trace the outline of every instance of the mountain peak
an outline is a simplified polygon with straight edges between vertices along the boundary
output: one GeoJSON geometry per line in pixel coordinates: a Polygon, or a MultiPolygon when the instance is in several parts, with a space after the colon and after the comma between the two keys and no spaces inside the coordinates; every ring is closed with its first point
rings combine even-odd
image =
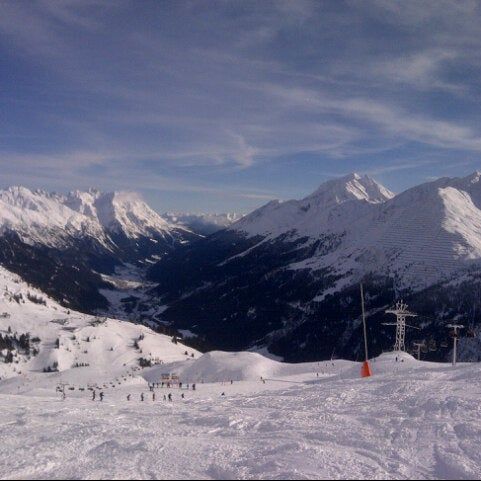
{"type": "Polygon", "coordinates": [[[476,184],[480,182],[481,180],[481,171],[475,171],[464,179],[466,181],[471,184],[476,184]]]}
{"type": "Polygon", "coordinates": [[[65,204],[72,209],[84,215],[97,222],[108,231],[121,232],[132,238],[142,235],[148,236],[153,232],[166,231],[170,230],[172,226],[163,219],[144,202],[139,194],[131,192],[121,191],[117,191],[105,193],[95,189],[89,189],[87,192],[77,191],[70,193],[65,200],[65,204]]]}
{"type": "Polygon", "coordinates": [[[340,204],[347,201],[358,200],[365,201],[371,203],[382,203],[394,197],[393,193],[370,177],[366,175],[362,176],[356,173],[352,173],[345,176],[328,181],[323,184],[308,198],[312,200],[314,198],[327,205],[340,204]]]}

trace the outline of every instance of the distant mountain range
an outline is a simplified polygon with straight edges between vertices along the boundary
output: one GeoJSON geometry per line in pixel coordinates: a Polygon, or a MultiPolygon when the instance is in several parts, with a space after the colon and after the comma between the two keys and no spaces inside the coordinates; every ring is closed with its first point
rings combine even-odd
{"type": "Polygon", "coordinates": [[[224,213],[220,214],[204,213],[199,214],[183,213],[164,213],[162,217],[170,222],[174,224],[183,226],[192,231],[202,235],[207,236],[228,227],[241,219],[243,215],[235,213],[224,213]]]}
{"type": "Polygon", "coordinates": [[[112,274],[118,266],[128,263],[141,266],[158,260],[179,245],[198,239],[199,235],[179,225],[175,225],[162,218],[134,193],[102,193],[96,190],[84,192],[77,191],[66,195],[54,194],[42,191],[32,191],[23,187],[13,187],[0,192],[0,263],[66,305],[84,311],[108,307],[107,300],[99,293],[99,289],[109,287],[100,274],[112,274]]]}

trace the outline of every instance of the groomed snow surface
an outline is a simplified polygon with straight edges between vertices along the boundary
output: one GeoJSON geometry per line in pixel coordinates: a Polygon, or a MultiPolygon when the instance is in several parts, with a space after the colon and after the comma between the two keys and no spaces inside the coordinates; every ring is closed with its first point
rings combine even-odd
{"type": "Polygon", "coordinates": [[[90,400],[91,392],[68,391],[64,402],[53,388],[57,377],[65,373],[44,375],[32,373],[0,384],[2,410],[0,454],[0,477],[12,479],[80,479],[318,479],[322,478],[429,479],[475,479],[481,477],[481,408],[479,402],[481,391],[481,372],[478,365],[461,365],[457,367],[419,362],[406,355],[386,354],[373,362],[375,377],[359,380],[359,364],[339,361],[299,365],[283,365],[251,353],[232,354],[212,353],[195,360],[146,370],[127,383],[106,390],[103,403],[90,400]],[[160,374],[170,370],[198,382],[197,390],[157,389],[154,403],[145,380],[157,380],[160,374]],[[163,395],[173,393],[173,402],[163,401],[163,395]],[[41,386],[47,386],[49,391],[36,396],[41,386]],[[141,392],[145,394],[145,402],[140,401],[141,392]]]}

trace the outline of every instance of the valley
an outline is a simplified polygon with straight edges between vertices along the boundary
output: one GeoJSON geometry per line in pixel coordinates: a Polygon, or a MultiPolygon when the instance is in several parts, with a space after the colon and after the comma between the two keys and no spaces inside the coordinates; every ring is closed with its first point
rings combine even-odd
{"type": "Polygon", "coordinates": [[[353,174],[323,183],[315,192],[301,200],[273,201],[247,215],[225,214],[200,215],[155,213],[138,195],[129,193],[75,192],[63,195],[14,187],[0,193],[0,264],[55,299],[61,306],[93,315],[108,316],[141,324],[169,335],[187,333],[197,347],[234,351],[247,350],[262,352],[290,362],[314,361],[339,357],[355,360],[362,356],[360,340],[360,319],[359,282],[365,283],[370,349],[376,356],[392,348],[394,332],[386,327],[384,311],[402,297],[417,314],[420,332],[413,332],[408,342],[411,350],[416,340],[432,347],[423,353],[428,360],[446,360],[450,354],[449,332],[443,327],[453,319],[462,319],[472,336],[461,341],[461,359],[468,361],[480,359],[477,313],[481,308],[481,174],[476,173],[464,178],[444,178],[418,186],[396,195],[368,176],[353,174]]]}

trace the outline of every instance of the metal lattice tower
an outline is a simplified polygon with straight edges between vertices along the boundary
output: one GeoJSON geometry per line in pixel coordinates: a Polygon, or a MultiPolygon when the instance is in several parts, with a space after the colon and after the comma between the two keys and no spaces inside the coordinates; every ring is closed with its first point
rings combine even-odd
{"type": "MultiPolygon", "coordinates": [[[[392,314],[396,316],[396,323],[386,323],[383,325],[392,325],[396,326],[396,340],[394,348],[394,351],[406,351],[405,341],[406,329],[406,318],[410,317],[414,317],[418,316],[414,313],[407,310],[408,306],[402,300],[397,302],[394,309],[386,310],[386,314],[392,314]]],[[[413,326],[407,326],[410,327],[415,327],[413,326]]]]}

